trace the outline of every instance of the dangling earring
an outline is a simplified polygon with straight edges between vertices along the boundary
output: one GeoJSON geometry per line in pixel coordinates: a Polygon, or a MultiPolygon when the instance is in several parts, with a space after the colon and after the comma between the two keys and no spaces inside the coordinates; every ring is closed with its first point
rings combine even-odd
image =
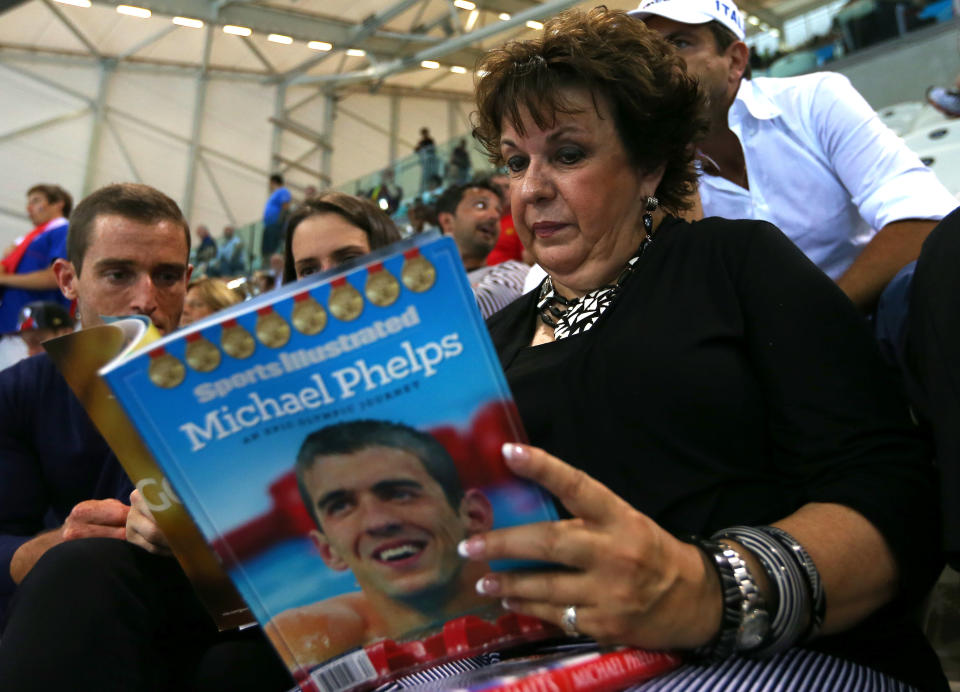
{"type": "Polygon", "coordinates": [[[652,212],[656,210],[659,206],[659,201],[657,197],[653,196],[647,196],[645,204],[645,212],[642,217],[642,221],[647,237],[652,237],[653,231],[653,225],[652,212]]]}

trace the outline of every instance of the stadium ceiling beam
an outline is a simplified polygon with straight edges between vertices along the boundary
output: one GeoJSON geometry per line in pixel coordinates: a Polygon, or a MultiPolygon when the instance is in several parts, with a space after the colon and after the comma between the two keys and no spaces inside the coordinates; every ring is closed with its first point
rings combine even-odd
{"type": "MultiPolygon", "coordinates": [[[[357,47],[359,43],[372,36],[378,28],[422,0],[398,0],[396,2],[379,13],[367,18],[363,23],[354,26],[340,43],[345,48],[357,47]]],[[[315,56],[281,75],[285,81],[305,73],[328,58],[330,53],[315,56]]],[[[386,51],[392,54],[403,48],[401,43],[394,51],[386,51]]],[[[371,45],[368,50],[377,50],[371,45]]],[[[331,41],[336,46],[336,42],[331,41]]]]}
{"type": "Polygon", "coordinates": [[[276,74],[276,70],[272,64],[262,52],[257,47],[254,41],[249,37],[241,37],[247,47],[264,67],[269,74],[276,74]]]}
{"type": "Polygon", "coordinates": [[[12,130],[4,133],[0,133],[0,143],[28,134],[42,130],[54,125],[69,121],[86,115],[91,112],[91,108],[86,106],[77,110],[59,115],[12,130]]]}
{"type": "MultiPolygon", "coordinates": [[[[364,31],[364,49],[380,54],[395,55],[407,39],[399,39],[393,36],[377,36],[377,29],[391,18],[419,0],[400,0],[394,5],[358,25],[337,18],[294,11],[273,6],[242,3],[233,3],[222,6],[208,0],[137,0],[136,5],[151,10],[155,15],[180,16],[199,19],[209,24],[220,25],[230,24],[248,27],[260,34],[274,33],[289,36],[299,41],[323,41],[331,43],[336,47],[355,47],[346,44],[358,42],[357,33],[364,31]]],[[[94,0],[98,4],[114,7],[126,3],[130,0],[94,0]]],[[[42,0],[47,3],[52,0],[42,0]]]]}
{"type": "Polygon", "coordinates": [[[348,73],[333,75],[298,75],[289,82],[293,84],[315,84],[322,83],[332,86],[336,86],[380,80],[392,74],[419,67],[420,62],[424,60],[436,60],[485,39],[507,31],[530,20],[536,21],[552,17],[559,12],[576,4],[579,0],[548,0],[541,4],[532,6],[512,16],[510,20],[494,22],[468,33],[451,38],[439,44],[421,50],[409,56],[382,63],[374,67],[348,73]]]}
{"type": "MultiPolygon", "coordinates": [[[[104,59],[97,59],[85,52],[46,48],[40,49],[29,46],[7,44],[0,42],[0,66],[15,69],[22,63],[45,65],[63,65],[68,66],[101,64],[104,59]]],[[[122,61],[115,59],[117,70],[150,73],[195,76],[199,65],[172,61],[140,58],[133,56],[122,61]]],[[[206,70],[212,79],[224,81],[263,82],[264,72],[222,67],[212,68],[206,70]]],[[[91,97],[81,97],[92,102],[91,97]]],[[[31,78],[43,81],[38,77],[34,76],[31,78]]],[[[57,86],[61,91],[65,87],[57,86]]]]}
{"type": "Polygon", "coordinates": [[[177,26],[171,23],[170,25],[151,35],[116,56],[116,60],[123,60],[130,57],[176,30],[177,26]]]}
{"type": "Polygon", "coordinates": [[[540,3],[532,0],[473,0],[477,3],[477,8],[486,11],[500,13],[508,13],[512,15],[526,10],[540,3]]]}
{"type": "Polygon", "coordinates": [[[104,57],[90,40],[62,11],[57,5],[50,0],[41,0],[48,8],[85,47],[91,55],[99,59],[104,57]]]}

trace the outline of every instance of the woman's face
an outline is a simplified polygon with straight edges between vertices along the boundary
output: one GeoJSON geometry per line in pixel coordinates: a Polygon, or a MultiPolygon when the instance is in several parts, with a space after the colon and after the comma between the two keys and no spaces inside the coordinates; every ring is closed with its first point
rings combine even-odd
{"type": "Polygon", "coordinates": [[[196,287],[187,291],[182,312],[179,326],[183,327],[211,314],[215,311],[205,302],[201,296],[200,292],[196,287]]]}
{"type": "Polygon", "coordinates": [[[560,95],[575,114],[557,113],[555,123],[546,130],[540,129],[525,110],[521,110],[524,135],[519,134],[506,118],[502,123],[501,153],[511,175],[510,196],[515,227],[525,247],[548,273],[561,293],[579,295],[612,282],[638,247],[643,235],[642,219],[646,197],[654,193],[662,175],[661,170],[646,175],[631,164],[618,134],[607,103],[599,97],[595,108],[590,92],[584,89],[566,89],[560,95]]]}
{"type": "Polygon", "coordinates": [[[338,214],[334,213],[321,213],[309,217],[296,226],[291,242],[291,252],[297,278],[328,270],[350,259],[367,254],[371,251],[367,234],[364,230],[354,225],[338,214]]]}

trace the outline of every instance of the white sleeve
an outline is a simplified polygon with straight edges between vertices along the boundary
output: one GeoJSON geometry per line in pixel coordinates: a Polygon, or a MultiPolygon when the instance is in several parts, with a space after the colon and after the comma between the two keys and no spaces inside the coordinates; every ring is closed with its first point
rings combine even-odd
{"type": "MultiPolygon", "coordinates": [[[[822,150],[865,221],[876,230],[894,221],[916,218],[938,220],[958,206],[957,200],[896,134],[884,125],[870,106],[843,75],[826,72],[813,93],[810,115],[822,150]]],[[[817,200],[811,200],[811,205],[815,207],[817,200]]]]}

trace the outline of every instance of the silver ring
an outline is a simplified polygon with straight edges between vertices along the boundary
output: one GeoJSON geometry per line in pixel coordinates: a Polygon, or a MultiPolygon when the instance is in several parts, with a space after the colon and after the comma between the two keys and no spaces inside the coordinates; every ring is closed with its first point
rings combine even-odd
{"type": "Polygon", "coordinates": [[[573,636],[579,636],[580,634],[577,628],[577,614],[575,605],[571,605],[566,607],[561,617],[561,626],[568,635],[573,636]]]}

